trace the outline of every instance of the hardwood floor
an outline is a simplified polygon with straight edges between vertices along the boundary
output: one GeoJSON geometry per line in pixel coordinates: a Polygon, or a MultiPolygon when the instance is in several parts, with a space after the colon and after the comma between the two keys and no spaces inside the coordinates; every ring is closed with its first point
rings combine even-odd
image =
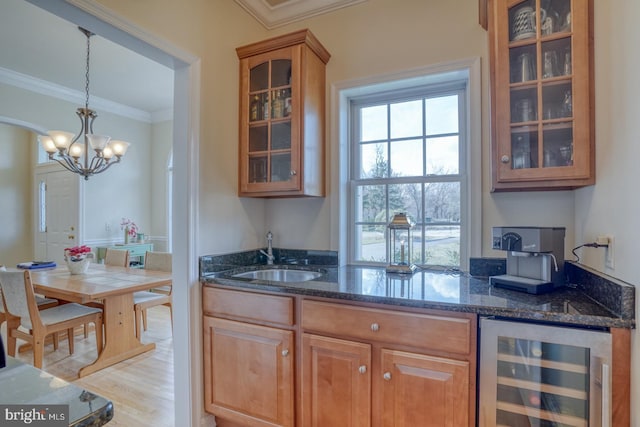
{"type": "MultiPolygon", "coordinates": [[[[96,358],[95,335],[92,330],[86,340],[81,329],[76,330],[74,355],[69,355],[67,339],[61,340],[58,350],[54,352],[52,344],[45,346],[43,370],[111,400],[114,405],[114,417],[108,426],[135,427],[139,426],[174,427],[173,344],[169,308],[161,306],[148,309],[148,330],[142,334],[142,343],[156,342],[156,349],[79,379],[76,374],[80,368],[92,362],[96,358]]],[[[27,363],[33,364],[33,353],[29,350],[18,354],[17,358],[27,363]]],[[[2,323],[2,338],[6,342],[6,323],[2,323]]]]}

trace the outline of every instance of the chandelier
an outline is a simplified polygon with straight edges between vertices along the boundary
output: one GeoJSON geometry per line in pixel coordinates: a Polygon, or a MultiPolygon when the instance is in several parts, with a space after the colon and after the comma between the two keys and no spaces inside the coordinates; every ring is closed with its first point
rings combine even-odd
{"type": "Polygon", "coordinates": [[[112,140],[109,136],[93,134],[93,122],[97,116],[97,112],[89,108],[89,78],[90,56],[90,37],[94,34],[89,31],[79,27],[80,31],[85,34],[87,42],[86,55],[86,62],[85,105],[75,111],[81,122],[81,129],[76,137],[73,133],[62,131],[49,131],[47,136],[41,135],[37,137],[43,148],[48,154],[48,158],[57,162],[66,169],[83,176],[86,181],[91,176],[103,172],[115,163],[119,163],[128,149],[129,143],[121,140],[112,140]],[[95,153],[90,159],[90,149],[95,153]]]}

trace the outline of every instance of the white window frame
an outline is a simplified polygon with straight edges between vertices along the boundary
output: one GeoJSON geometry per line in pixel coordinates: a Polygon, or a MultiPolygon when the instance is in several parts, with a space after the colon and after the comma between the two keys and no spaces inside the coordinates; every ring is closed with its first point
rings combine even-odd
{"type": "MultiPolygon", "coordinates": [[[[387,265],[388,259],[382,262],[362,260],[358,253],[361,247],[356,238],[356,227],[363,222],[357,220],[358,205],[357,194],[358,188],[363,185],[379,185],[386,186],[408,184],[417,184],[423,189],[423,185],[430,183],[460,183],[460,219],[459,223],[461,236],[466,225],[463,220],[462,212],[466,212],[467,195],[466,164],[467,133],[465,116],[467,99],[466,94],[468,77],[464,76],[451,81],[387,92],[383,92],[349,99],[351,106],[349,115],[351,135],[350,147],[351,153],[349,188],[349,237],[348,241],[349,257],[353,265],[387,265]],[[412,176],[363,178],[359,177],[361,168],[360,147],[360,112],[362,108],[377,105],[388,105],[419,100],[425,108],[424,100],[453,95],[458,97],[458,158],[458,174],[412,176]]],[[[452,223],[438,223],[428,224],[424,223],[414,226],[413,235],[421,235],[427,226],[434,227],[448,225],[452,223]]],[[[425,141],[449,135],[427,135],[424,128],[423,134],[404,139],[423,139],[423,149],[425,141]]],[[[422,243],[419,251],[415,244],[413,252],[423,254],[424,239],[419,239],[422,243]]],[[[418,264],[422,266],[435,267],[428,259],[418,264]]],[[[425,195],[422,191],[421,201],[423,213],[426,206],[425,195]]],[[[391,118],[387,116],[388,132],[390,131],[391,118]]],[[[390,135],[386,135],[385,141],[393,141],[390,135]]],[[[392,142],[387,144],[387,150],[391,150],[392,142]]],[[[387,161],[391,163],[390,153],[387,153],[387,161]]],[[[386,217],[384,223],[388,223],[392,218],[386,217]]],[[[459,264],[448,266],[452,268],[459,268],[459,264]]],[[[388,205],[390,193],[385,196],[388,205]]],[[[388,215],[393,215],[392,211],[387,211],[388,215]]],[[[464,245],[461,238],[460,246],[464,245]]],[[[424,109],[422,114],[424,123],[424,109]]],[[[390,255],[387,250],[386,257],[390,255]]]]}
{"type": "Polygon", "coordinates": [[[451,81],[462,77],[467,79],[465,124],[466,136],[463,143],[466,155],[463,159],[466,172],[465,183],[461,186],[466,187],[464,208],[461,207],[461,220],[466,226],[461,227],[460,269],[467,272],[469,264],[469,257],[481,255],[482,199],[481,168],[482,148],[480,58],[471,58],[401,72],[336,83],[332,85],[332,119],[334,133],[332,137],[339,142],[338,149],[331,153],[330,163],[337,165],[338,171],[331,174],[331,185],[340,189],[331,196],[331,202],[339,207],[334,222],[338,226],[332,230],[332,246],[337,248],[342,255],[340,260],[341,264],[355,264],[350,247],[350,233],[349,224],[353,224],[350,212],[349,165],[351,164],[349,111],[351,99],[386,91],[390,91],[451,81]]]}

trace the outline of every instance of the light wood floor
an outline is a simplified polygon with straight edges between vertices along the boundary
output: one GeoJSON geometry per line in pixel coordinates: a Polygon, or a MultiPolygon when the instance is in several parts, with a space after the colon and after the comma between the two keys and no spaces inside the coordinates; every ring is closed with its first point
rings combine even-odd
{"type": "MultiPolygon", "coordinates": [[[[67,339],[61,340],[58,350],[54,352],[52,344],[45,347],[43,370],[111,400],[114,405],[114,417],[108,426],[139,427],[153,426],[158,427],[174,427],[173,344],[169,308],[161,306],[148,309],[148,329],[142,336],[143,343],[156,342],[156,349],[117,364],[80,379],[76,376],[80,368],[92,362],[96,358],[95,335],[92,330],[86,340],[79,329],[76,334],[74,355],[69,355],[67,339]]],[[[17,358],[27,363],[33,364],[33,355],[31,351],[17,354],[17,358]]],[[[2,339],[6,342],[6,322],[2,326],[2,339]]]]}

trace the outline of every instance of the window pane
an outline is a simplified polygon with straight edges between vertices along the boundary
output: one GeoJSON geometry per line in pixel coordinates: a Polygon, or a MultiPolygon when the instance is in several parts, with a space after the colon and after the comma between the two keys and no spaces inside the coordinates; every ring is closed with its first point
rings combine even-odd
{"type": "Polygon", "coordinates": [[[386,211],[385,185],[365,185],[363,186],[359,186],[356,191],[356,213],[355,217],[357,222],[378,222],[385,223],[387,222],[386,211]]]}
{"type": "Polygon", "coordinates": [[[385,237],[386,229],[386,225],[375,226],[367,225],[356,225],[355,236],[356,259],[360,261],[381,262],[386,262],[386,242],[385,237]]]}
{"type": "Polygon", "coordinates": [[[407,215],[414,224],[422,222],[422,217],[421,213],[422,209],[422,193],[420,184],[410,183],[412,184],[397,184],[389,185],[389,219],[396,213],[403,212],[407,214],[407,215]]]}
{"type": "Polygon", "coordinates": [[[361,163],[360,178],[379,178],[386,177],[388,172],[387,145],[386,143],[378,143],[374,144],[360,144],[360,157],[361,163]]]}
{"type": "Polygon", "coordinates": [[[459,140],[458,136],[447,136],[449,137],[431,138],[427,139],[426,173],[429,175],[436,175],[459,174],[459,140]]]}
{"type": "Polygon", "coordinates": [[[422,100],[413,101],[393,104],[390,105],[391,110],[391,138],[398,138],[422,136],[423,135],[422,118],[422,100]]]}
{"type": "Polygon", "coordinates": [[[425,184],[425,223],[436,222],[451,222],[458,223],[460,220],[460,184],[457,182],[440,182],[425,184]]]}
{"type": "Polygon", "coordinates": [[[407,140],[391,142],[390,164],[391,168],[391,176],[423,176],[423,158],[422,139],[417,139],[415,140],[407,140]]]}
{"type": "Polygon", "coordinates": [[[460,226],[431,226],[426,228],[426,257],[425,264],[431,265],[458,266],[460,263],[460,226]]]}
{"type": "Polygon", "coordinates": [[[425,107],[426,134],[429,135],[448,133],[458,133],[458,94],[449,96],[427,99],[425,107]]]}
{"type": "Polygon", "coordinates": [[[360,141],[386,140],[388,135],[387,128],[387,105],[383,105],[379,106],[361,108],[361,129],[360,127],[361,134],[360,141]]]}

